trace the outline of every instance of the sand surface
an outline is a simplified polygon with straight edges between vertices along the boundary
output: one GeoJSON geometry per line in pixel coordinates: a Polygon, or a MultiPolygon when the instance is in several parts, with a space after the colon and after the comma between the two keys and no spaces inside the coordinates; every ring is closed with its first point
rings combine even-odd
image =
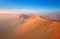
{"type": "Polygon", "coordinates": [[[24,17],[19,18],[15,15],[11,15],[10,16],[8,15],[7,15],[3,16],[5,15],[1,16],[0,14],[0,39],[60,39],[60,22],[53,21],[51,20],[45,19],[39,16],[32,16],[28,18],[24,19],[24,17]]]}

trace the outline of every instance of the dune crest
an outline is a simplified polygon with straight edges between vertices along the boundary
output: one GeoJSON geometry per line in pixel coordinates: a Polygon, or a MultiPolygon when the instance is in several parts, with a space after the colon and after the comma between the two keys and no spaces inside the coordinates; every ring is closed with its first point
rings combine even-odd
{"type": "Polygon", "coordinates": [[[57,39],[58,38],[59,39],[60,38],[60,34],[58,34],[60,31],[60,29],[57,27],[60,27],[60,22],[57,22],[45,19],[38,16],[33,16],[30,18],[26,20],[30,20],[24,24],[19,28],[16,30],[16,34],[17,38],[24,39],[57,39]],[[56,30],[56,28],[57,28],[57,29],[56,30]],[[55,31],[56,31],[56,32],[55,33],[55,31]]]}

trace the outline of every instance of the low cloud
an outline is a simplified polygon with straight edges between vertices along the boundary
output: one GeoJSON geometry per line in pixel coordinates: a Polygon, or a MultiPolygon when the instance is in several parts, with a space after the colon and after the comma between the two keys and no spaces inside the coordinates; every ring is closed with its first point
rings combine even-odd
{"type": "Polygon", "coordinates": [[[24,9],[18,10],[12,10],[14,9],[10,10],[8,10],[4,9],[6,10],[0,10],[0,13],[32,13],[33,11],[28,10],[24,9]]]}

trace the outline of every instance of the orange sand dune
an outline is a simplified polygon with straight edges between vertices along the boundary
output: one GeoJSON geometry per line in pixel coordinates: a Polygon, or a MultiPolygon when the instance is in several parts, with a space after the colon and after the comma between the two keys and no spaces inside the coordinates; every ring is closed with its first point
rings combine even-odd
{"type": "Polygon", "coordinates": [[[25,21],[27,21],[27,22],[21,26],[21,27],[17,29],[15,35],[16,33],[16,39],[18,38],[19,39],[60,39],[60,22],[51,21],[40,17],[38,16],[33,16],[25,21]]]}
{"type": "MultiPolygon", "coordinates": [[[[29,18],[24,20],[25,23],[22,24],[21,25],[19,24],[21,21],[19,22],[19,18],[18,21],[16,20],[15,21],[17,21],[17,23],[16,24],[18,23],[18,25],[13,24],[16,26],[16,28],[14,28],[12,32],[4,36],[2,39],[60,39],[60,22],[51,21],[52,20],[45,19],[39,16],[31,16],[31,17],[29,17],[29,18]]],[[[23,20],[22,20],[23,21],[23,20]]],[[[15,23],[15,22],[14,22],[15,23]]]]}

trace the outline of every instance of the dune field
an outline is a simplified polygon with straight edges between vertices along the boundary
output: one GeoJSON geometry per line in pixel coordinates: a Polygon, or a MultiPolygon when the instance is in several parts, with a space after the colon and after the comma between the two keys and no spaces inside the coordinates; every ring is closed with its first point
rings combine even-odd
{"type": "Polygon", "coordinates": [[[18,16],[14,14],[15,15],[0,15],[0,39],[60,39],[60,22],[59,22],[55,20],[54,21],[52,20],[47,19],[42,17],[38,15],[26,15],[22,14],[18,16]]]}

